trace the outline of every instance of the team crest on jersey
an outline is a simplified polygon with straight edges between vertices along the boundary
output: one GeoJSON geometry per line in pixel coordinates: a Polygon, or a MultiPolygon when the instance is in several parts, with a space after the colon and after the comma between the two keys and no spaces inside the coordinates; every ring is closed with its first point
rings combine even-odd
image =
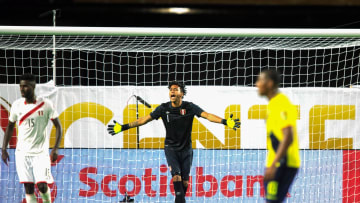
{"type": "Polygon", "coordinates": [[[186,113],[186,109],[181,109],[180,112],[181,115],[185,115],[186,113]]]}
{"type": "Polygon", "coordinates": [[[287,112],[283,111],[284,112],[280,112],[282,113],[280,114],[282,119],[285,120],[287,120],[287,112]]]}

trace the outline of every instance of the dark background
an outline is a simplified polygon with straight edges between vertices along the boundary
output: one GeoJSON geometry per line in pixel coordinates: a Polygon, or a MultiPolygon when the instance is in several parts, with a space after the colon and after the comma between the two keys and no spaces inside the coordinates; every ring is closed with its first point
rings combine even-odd
{"type": "MultiPolygon", "coordinates": [[[[156,54],[115,52],[110,55],[104,52],[68,50],[57,52],[57,73],[56,84],[60,86],[76,85],[95,86],[142,85],[167,85],[167,82],[175,79],[183,81],[188,85],[223,85],[227,86],[236,85],[253,86],[259,71],[268,68],[276,68],[283,76],[281,87],[348,87],[355,84],[359,84],[359,61],[360,49],[356,47],[294,51],[264,50],[238,51],[222,53],[207,53],[187,54],[179,53],[176,58],[173,54],[160,53],[156,54]]],[[[281,0],[221,0],[132,0],[67,0],[63,1],[53,0],[46,1],[42,0],[28,1],[22,0],[0,1],[0,25],[52,26],[52,9],[58,9],[57,26],[166,27],[211,27],[220,28],[224,27],[241,28],[360,28],[360,1],[350,0],[315,0],[311,1],[303,0],[295,0],[290,2],[281,0]],[[169,7],[185,7],[191,10],[186,14],[177,14],[166,12],[169,7]]],[[[38,76],[38,83],[44,83],[52,79],[51,59],[52,55],[51,51],[12,50],[0,50],[0,83],[18,83],[18,76],[28,71],[38,76]]]]}
{"type": "Polygon", "coordinates": [[[45,12],[54,9],[60,9],[61,13],[57,20],[57,25],[62,26],[108,26],[121,27],[125,26],[164,27],[233,27],[237,28],[250,27],[291,28],[332,28],[336,27],[349,28],[359,28],[360,15],[360,1],[352,0],[294,0],[290,1],[280,0],[191,0],[115,0],[30,0],[0,0],[0,25],[52,25],[52,17],[44,15],[45,12]],[[181,15],[165,12],[168,7],[186,7],[191,9],[190,13],[181,15]]]}

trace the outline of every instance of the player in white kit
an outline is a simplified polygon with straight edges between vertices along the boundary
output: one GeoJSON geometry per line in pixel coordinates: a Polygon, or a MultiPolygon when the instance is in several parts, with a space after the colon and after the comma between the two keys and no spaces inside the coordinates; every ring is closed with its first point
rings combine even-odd
{"type": "Polygon", "coordinates": [[[17,144],[15,154],[16,168],[20,183],[24,184],[26,196],[26,201],[29,203],[37,202],[34,192],[35,184],[37,184],[41,196],[44,202],[51,202],[51,194],[47,184],[54,182],[50,169],[51,161],[53,162],[57,160],[58,152],[57,152],[60,142],[62,134],[61,124],[58,118],[58,114],[54,108],[52,102],[48,99],[36,96],[34,91],[36,83],[35,76],[29,74],[25,74],[20,77],[20,91],[23,98],[16,100],[12,105],[10,113],[9,122],[6,130],[2,147],[2,159],[7,165],[9,160],[9,155],[6,149],[11,137],[15,123],[17,123],[18,129],[17,144]],[[49,137],[46,132],[46,127],[50,119],[56,128],[56,138],[55,145],[52,150],[49,157],[49,137]]]}

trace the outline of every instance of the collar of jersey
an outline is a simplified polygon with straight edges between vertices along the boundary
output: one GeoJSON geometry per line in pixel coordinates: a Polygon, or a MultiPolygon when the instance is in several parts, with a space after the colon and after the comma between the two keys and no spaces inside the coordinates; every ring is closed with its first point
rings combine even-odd
{"type": "Polygon", "coordinates": [[[37,100],[37,97],[34,102],[31,103],[27,103],[25,98],[24,103],[25,105],[30,104],[36,104],[37,100]]]}
{"type": "Polygon", "coordinates": [[[173,107],[170,101],[169,106],[169,107],[173,109],[177,108],[181,108],[183,105],[184,101],[182,101],[182,104],[178,107],[173,107]]]}

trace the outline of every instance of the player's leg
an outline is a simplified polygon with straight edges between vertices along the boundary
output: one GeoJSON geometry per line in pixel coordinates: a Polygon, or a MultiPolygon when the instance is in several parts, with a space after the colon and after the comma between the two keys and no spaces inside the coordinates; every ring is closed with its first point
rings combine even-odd
{"type": "Polygon", "coordinates": [[[34,179],[32,171],[32,167],[28,159],[30,158],[20,154],[16,154],[15,158],[16,166],[16,170],[19,177],[19,181],[24,184],[25,192],[25,198],[28,203],[36,203],[37,201],[34,191],[34,179]]]}
{"type": "Polygon", "coordinates": [[[40,192],[41,197],[44,203],[50,203],[51,201],[51,196],[50,189],[48,187],[47,183],[41,182],[39,183],[37,183],[38,188],[40,192]]]}
{"type": "Polygon", "coordinates": [[[185,201],[183,188],[181,178],[180,164],[178,160],[178,155],[177,151],[167,147],[165,147],[164,150],[168,165],[170,169],[171,174],[173,178],[173,182],[175,194],[175,203],[184,203],[185,201]]]}
{"type": "Polygon", "coordinates": [[[175,203],[183,203],[185,202],[184,195],[185,197],[184,192],[184,190],[183,189],[181,176],[177,173],[173,175],[173,181],[174,189],[176,197],[175,199],[175,203]]]}
{"type": "Polygon", "coordinates": [[[186,192],[187,194],[189,180],[183,180],[185,179],[182,180],[183,186],[184,195],[186,198],[186,192]]]}
{"type": "Polygon", "coordinates": [[[298,170],[297,168],[286,168],[281,175],[279,179],[278,192],[278,196],[279,202],[283,202],[293,182],[298,170]]]}
{"type": "Polygon", "coordinates": [[[48,187],[48,183],[53,183],[53,179],[50,168],[51,167],[50,163],[50,159],[48,155],[41,155],[37,156],[34,156],[32,162],[33,162],[34,174],[34,178],[40,192],[40,195],[44,203],[52,202],[51,201],[51,193],[49,188],[48,187]]]}
{"type": "Polygon", "coordinates": [[[265,195],[266,201],[268,203],[281,203],[279,195],[279,181],[284,172],[285,166],[283,165],[276,169],[276,173],[274,178],[275,179],[270,181],[264,182],[265,195]]]}
{"type": "Polygon", "coordinates": [[[184,196],[186,196],[187,190],[188,189],[189,177],[192,164],[193,158],[193,149],[191,148],[186,150],[185,150],[182,152],[181,153],[182,158],[181,163],[181,169],[183,188],[184,192],[184,196]]]}
{"type": "Polygon", "coordinates": [[[37,199],[34,192],[34,187],[35,189],[34,183],[24,183],[25,193],[25,198],[27,203],[37,203],[37,199]]]}
{"type": "Polygon", "coordinates": [[[274,180],[267,182],[264,184],[266,196],[266,201],[269,203],[279,203],[283,202],[295,177],[297,173],[298,169],[294,168],[283,167],[279,167],[276,173],[275,178],[274,180]]]}
{"type": "Polygon", "coordinates": [[[268,203],[280,203],[278,195],[278,181],[276,180],[271,180],[273,181],[264,182],[265,195],[266,201],[268,203]]]}

